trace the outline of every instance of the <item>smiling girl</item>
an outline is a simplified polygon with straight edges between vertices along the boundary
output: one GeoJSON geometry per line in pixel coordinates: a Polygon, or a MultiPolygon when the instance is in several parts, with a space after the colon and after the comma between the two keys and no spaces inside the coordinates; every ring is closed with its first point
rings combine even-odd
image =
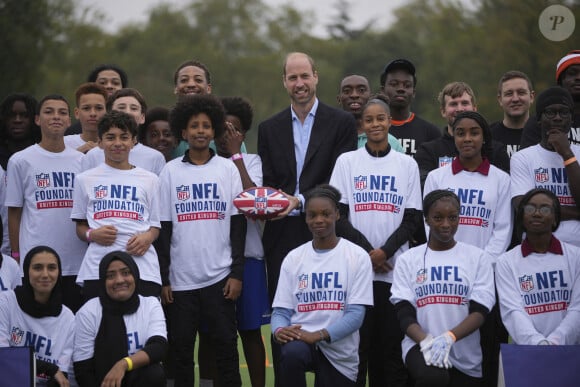
{"type": "Polygon", "coordinates": [[[455,236],[460,222],[460,204],[457,195],[447,190],[436,190],[427,194],[423,202],[426,223],[429,227],[428,243],[408,250],[398,259],[392,290],[391,302],[395,305],[401,328],[406,334],[402,344],[405,363],[417,386],[481,386],[482,368],[482,353],[479,344],[479,334],[478,330],[495,301],[491,257],[481,249],[456,240],[455,236]]]}
{"type": "Polygon", "coordinates": [[[323,185],[313,189],[305,195],[305,205],[306,223],[314,239],[291,251],[282,262],[279,283],[274,300],[271,324],[274,340],[281,345],[281,355],[276,384],[282,387],[306,387],[305,371],[313,371],[316,375],[316,385],[324,387],[339,387],[354,386],[357,378],[359,337],[358,332],[364,317],[366,306],[372,305],[372,270],[368,255],[363,249],[336,235],[335,225],[340,215],[338,209],[340,194],[333,186],[323,185]]]}
{"type": "Polygon", "coordinates": [[[502,319],[515,344],[540,345],[568,345],[580,343],[580,335],[578,331],[578,323],[580,316],[580,248],[558,240],[553,233],[559,226],[561,219],[561,208],[558,198],[550,191],[543,189],[533,189],[524,195],[517,209],[516,221],[519,231],[526,233],[524,241],[500,257],[496,269],[496,275],[502,319]]]}
{"type": "Polygon", "coordinates": [[[31,346],[35,347],[37,386],[53,385],[68,387],[69,383],[66,373],[71,365],[74,331],[74,316],[70,309],[62,305],[61,285],[62,281],[61,263],[58,254],[52,248],[45,246],[38,246],[31,249],[24,258],[23,269],[24,275],[22,284],[13,291],[0,292],[0,347],[14,347],[31,346]]]}
{"type": "MultiPolygon", "coordinates": [[[[342,154],[337,160],[330,181],[341,193],[341,212],[368,241],[369,247],[359,243],[368,250],[374,273],[373,283],[374,307],[368,310],[361,332],[361,353],[368,353],[369,384],[371,387],[384,386],[387,381],[398,385],[406,380],[407,374],[402,361],[400,344],[403,337],[393,307],[389,301],[390,291],[393,275],[392,271],[398,256],[409,248],[409,242],[421,222],[421,192],[418,166],[412,157],[392,150],[388,142],[388,135],[391,124],[390,108],[384,96],[377,95],[370,98],[362,112],[362,124],[367,136],[366,145],[358,150],[342,154]]],[[[359,382],[365,381],[366,359],[362,358],[359,382]]]]}

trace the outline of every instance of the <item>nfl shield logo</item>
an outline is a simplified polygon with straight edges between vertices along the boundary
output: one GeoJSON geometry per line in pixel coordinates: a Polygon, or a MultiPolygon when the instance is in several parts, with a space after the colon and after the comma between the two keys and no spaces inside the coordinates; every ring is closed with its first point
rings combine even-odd
{"type": "Polygon", "coordinates": [[[453,161],[453,157],[442,156],[444,157],[439,157],[439,161],[438,163],[439,167],[441,167],[445,166],[449,164],[453,161]]]}
{"type": "Polygon", "coordinates": [[[50,181],[49,174],[47,173],[41,173],[37,175],[36,176],[36,183],[37,187],[41,188],[45,188],[50,186],[50,181]]]}
{"type": "Polygon", "coordinates": [[[425,282],[427,278],[427,273],[426,269],[420,269],[417,273],[416,279],[416,283],[421,284],[425,282]]]}
{"type": "Polygon", "coordinates": [[[308,275],[306,274],[302,274],[300,275],[299,276],[299,283],[298,287],[300,290],[305,289],[308,287],[308,275]]]}
{"type": "Polygon", "coordinates": [[[107,187],[103,185],[100,185],[94,188],[95,196],[96,199],[101,199],[106,197],[107,195],[108,189],[107,187]]]}
{"type": "Polygon", "coordinates": [[[266,210],[267,208],[268,201],[267,197],[264,197],[256,196],[254,201],[254,205],[257,210],[266,210]]]}
{"type": "Polygon", "coordinates": [[[11,331],[10,340],[13,343],[17,345],[21,343],[24,333],[25,332],[18,327],[13,327],[11,331]]]}
{"type": "Polygon", "coordinates": [[[181,185],[183,186],[176,187],[177,197],[178,200],[183,201],[188,200],[190,197],[190,193],[189,186],[181,185]]]}
{"type": "Polygon", "coordinates": [[[354,177],[354,188],[357,190],[363,190],[367,188],[367,176],[361,176],[363,175],[354,177]]]}
{"type": "Polygon", "coordinates": [[[519,280],[521,290],[528,292],[535,288],[534,287],[533,280],[531,275],[522,275],[524,276],[518,278],[519,280]]]}
{"type": "Polygon", "coordinates": [[[549,176],[547,168],[539,168],[534,170],[535,180],[536,182],[540,183],[544,183],[548,181],[549,180],[549,176]]]}

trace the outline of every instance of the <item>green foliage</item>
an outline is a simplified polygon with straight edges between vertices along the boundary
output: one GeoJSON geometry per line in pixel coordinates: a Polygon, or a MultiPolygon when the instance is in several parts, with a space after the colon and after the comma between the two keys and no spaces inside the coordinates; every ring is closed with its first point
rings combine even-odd
{"type": "MultiPolygon", "coordinates": [[[[199,59],[211,69],[214,94],[222,95],[243,95],[253,102],[255,113],[255,124],[288,105],[288,97],[282,86],[282,63],[287,52],[305,51],[315,59],[319,75],[318,96],[323,101],[334,105],[340,80],[346,75],[355,73],[367,76],[374,91],[379,90],[379,76],[387,61],[401,57],[410,59],[417,66],[418,88],[413,110],[438,125],[443,125],[436,99],[439,91],[448,82],[460,80],[469,83],[476,92],[480,111],[492,122],[502,116],[496,101],[497,80],[506,70],[519,69],[531,76],[537,92],[554,83],[555,64],[568,50],[580,48],[579,32],[563,42],[550,42],[539,33],[538,18],[541,11],[554,2],[546,0],[478,0],[470,3],[458,0],[411,0],[394,12],[397,20],[386,30],[375,29],[372,22],[359,29],[353,28],[349,9],[359,5],[351,0],[337,0],[331,11],[335,17],[327,28],[330,37],[325,39],[312,36],[311,28],[318,21],[288,5],[271,8],[261,0],[192,0],[183,7],[161,5],[151,10],[147,22],[125,26],[113,35],[105,32],[102,26],[106,20],[96,7],[82,9],[75,0],[0,0],[0,47],[3,59],[0,63],[0,97],[14,91],[28,91],[39,97],[46,93],[59,92],[71,98],[77,86],[85,80],[91,68],[102,63],[115,63],[127,70],[130,85],[143,93],[150,106],[172,106],[175,100],[173,92],[173,72],[184,60],[199,59]]],[[[564,2],[576,16],[576,30],[580,29],[580,0],[564,2]]],[[[255,150],[255,131],[250,131],[248,141],[249,150],[255,150]]]]}

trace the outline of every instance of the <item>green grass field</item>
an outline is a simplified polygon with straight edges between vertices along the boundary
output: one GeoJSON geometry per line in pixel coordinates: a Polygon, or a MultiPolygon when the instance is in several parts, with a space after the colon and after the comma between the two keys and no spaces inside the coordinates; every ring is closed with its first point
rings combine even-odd
{"type": "MultiPolygon", "coordinates": [[[[264,325],[262,328],[262,335],[266,350],[266,387],[274,387],[274,375],[271,362],[270,329],[270,325],[264,325]]],[[[240,373],[243,387],[251,387],[249,375],[245,358],[243,352],[241,340],[238,338],[238,349],[240,360],[240,373]]],[[[307,376],[308,386],[314,386],[314,375],[310,373],[307,376]]],[[[196,387],[199,386],[199,376],[197,364],[196,365],[196,387]]],[[[197,340],[196,343],[196,352],[195,357],[197,360],[197,340]]]]}

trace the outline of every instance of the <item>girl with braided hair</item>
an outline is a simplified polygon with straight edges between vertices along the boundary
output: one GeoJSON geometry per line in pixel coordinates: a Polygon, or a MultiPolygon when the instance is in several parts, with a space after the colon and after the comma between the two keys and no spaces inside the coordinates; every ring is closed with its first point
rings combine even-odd
{"type": "Polygon", "coordinates": [[[366,306],[372,305],[372,268],[367,252],[344,238],[337,237],[335,228],[339,215],[340,192],[330,185],[322,185],[314,188],[305,194],[305,219],[314,239],[289,252],[282,263],[280,277],[273,304],[271,323],[274,340],[281,345],[280,361],[276,384],[282,387],[306,387],[305,371],[313,371],[316,376],[315,386],[324,387],[354,387],[357,379],[359,360],[358,354],[359,336],[358,331],[363,321],[366,306]]]}
{"type": "MultiPolygon", "coordinates": [[[[425,195],[435,189],[447,189],[456,193],[460,202],[460,219],[456,236],[456,240],[471,244],[484,250],[493,257],[493,266],[498,256],[506,251],[512,237],[512,212],[510,198],[510,178],[508,174],[491,164],[489,160],[492,139],[490,129],[486,120],[480,113],[472,111],[458,113],[452,125],[455,144],[459,155],[448,165],[432,171],[428,174],[424,189],[425,195]]],[[[492,386],[497,384],[497,375],[499,364],[499,350],[501,342],[507,342],[507,333],[501,323],[497,305],[487,317],[481,332],[481,342],[484,359],[483,364],[485,385],[492,386]]]]}
{"type": "Polygon", "coordinates": [[[479,334],[478,330],[495,301],[492,267],[489,254],[474,246],[454,240],[460,221],[460,204],[458,196],[447,190],[434,190],[426,195],[423,202],[425,221],[429,228],[428,243],[405,251],[399,258],[395,267],[391,301],[395,307],[401,328],[405,335],[402,343],[403,357],[416,386],[481,386],[482,368],[482,353],[479,344],[479,334]]]}

